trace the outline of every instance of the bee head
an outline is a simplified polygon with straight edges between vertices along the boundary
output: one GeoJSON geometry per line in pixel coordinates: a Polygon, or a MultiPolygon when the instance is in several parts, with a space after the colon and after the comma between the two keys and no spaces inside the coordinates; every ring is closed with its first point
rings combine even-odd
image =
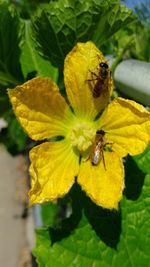
{"type": "Polygon", "coordinates": [[[101,135],[104,136],[105,135],[105,131],[101,130],[97,130],[96,133],[97,135],[101,135]]]}
{"type": "Polygon", "coordinates": [[[104,62],[102,62],[98,65],[102,68],[108,69],[108,64],[104,62]]]}

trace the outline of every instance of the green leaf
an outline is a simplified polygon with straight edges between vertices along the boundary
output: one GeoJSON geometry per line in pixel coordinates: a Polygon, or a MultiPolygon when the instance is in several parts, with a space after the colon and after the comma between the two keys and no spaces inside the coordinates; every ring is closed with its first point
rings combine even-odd
{"type": "Polygon", "coordinates": [[[150,144],[149,144],[146,149],[143,153],[137,156],[133,157],[133,158],[137,164],[140,169],[145,173],[150,173],[150,144]]]}
{"type": "Polygon", "coordinates": [[[120,30],[111,38],[111,42],[107,43],[107,47],[111,45],[113,47],[112,51],[109,52],[114,55],[115,59],[119,58],[120,61],[124,59],[131,58],[132,58],[144,61],[150,62],[150,45],[149,47],[150,39],[150,28],[148,28],[143,25],[142,26],[140,22],[135,21],[135,23],[132,23],[126,27],[120,30]]]}
{"type": "Polygon", "coordinates": [[[53,226],[54,224],[55,219],[58,212],[58,206],[56,204],[52,203],[44,203],[46,204],[42,204],[41,207],[41,215],[44,227],[45,226],[53,226]]]}
{"type": "MultiPolygon", "coordinates": [[[[37,257],[38,267],[72,267],[76,266],[89,267],[93,266],[96,267],[132,267],[148,267],[150,260],[149,248],[150,246],[150,230],[149,226],[150,220],[150,200],[149,196],[150,186],[150,175],[146,175],[143,187],[141,188],[141,192],[134,201],[127,196],[121,201],[120,210],[116,212],[105,210],[93,204],[84,194],[80,192],[80,198],[77,194],[77,190],[72,189],[72,193],[74,196],[74,202],[76,199],[76,209],[74,206],[72,216],[63,222],[61,229],[55,229],[51,228],[45,229],[41,229],[37,231],[37,243],[33,253],[37,257]]],[[[127,184],[126,193],[129,188],[130,190],[130,184],[127,184]]],[[[130,174],[130,179],[132,179],[132,171],[130,174]]],[[[138,170],[138,166],[134,167],[138,170]]],[[[130,164],[128,163],[127,169],[130,164]]]]}
{"type": "Polygon", "coordinates": [[[11,85],[9,84],[15,85],[23,81],[23,77],[19,60],[20,56],[20,52],[21,38],[23,33],[23,29],[22,24],[18,15],[16,11],[13,6],[3,1],[0,1],[0,84],[5,85],[11,85]]]}
{"type": "Polygon", "coordinates": [[[135,28],[137,29],[134,31],[135,37],[135,45],[132,49],[131,52],[131,56],[137,59],[144,61],[150,62],[150,45],[149,47],[150,39],[150,27],[145,27],[142,25],[138,25],[140,26],[135,28]]]}
{"type": "Polygon", "coordinates": [[[33,25],[33,33],[37,47],[44,57],[50,60],[52,64],[57,66],[63,67],[63,62],[66,55],[73,47],[78,41],[85,42],[89,40],[93,40],[98,47],[103,43],[110,37],[119,29],[134,20],[132,13],[132,11],[128,9],[124,6],[120,6],[119,0],[100,0],[86,0],[88,1],[80,0],[60,0],[56,1],[51,1],[47,7],[42,10],[40,10],[33,20],[32,27],[33,25]]]}
{"type": "Polygon", "coordinates": [[[46,230],[42,229],[38,229],[36,230],[37,236],[37,248],[35,253],[33,254],[37,255],[39,264],[39,267],[47,267],[49,266],[45,263],[48,261],[49,255],[50,242],[49,239],[49,232],[46,230]]]}
{"type": "Polygon", "coordinates": [[[106,10],[104,14],[100,15],[98,24],[94,33],[92,39],[96,44],[99,48],[104,42],[106,42],[108,38],[109,38],[115,34],[118,30],[122,28],[126,25],[134,21],[135,21],[135,16],[133,16],[132,11],[124,6],[122,5],[116,4],[112,6],[110,6],[110,8],[106,10]]]}
{"type": "Polygon", "coordinates": [[[22,48],[21,61],[22,70],[25,78],[26,77],[27,77],[29,73],[33,73],[37,75],[35,76],[46,77],[50,77],[54,80],[57,81],[57,75],[58,77],[57,69],[52,66],[50,62],[44,59],[39,55],[34,47],[34,44],[32,39],[31,38],[31,25],[30,21],[25,21],[25,39],[24,44],[22,48]]]}

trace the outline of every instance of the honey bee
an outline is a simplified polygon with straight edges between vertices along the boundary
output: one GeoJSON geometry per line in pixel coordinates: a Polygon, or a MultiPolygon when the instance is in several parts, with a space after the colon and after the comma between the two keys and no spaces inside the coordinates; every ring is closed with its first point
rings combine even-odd
{"type": "MultiPolygon", "coordinates": [[[[90,157],[92,165],[94,165],[94,166],[99,164],[102,159],[103,162],[104,168],[106,171],[106,166],[104,156],[104,151],[107,145],[112,145],[112,143],[105,143],[104,137],[106,132],[102,130],[97,130],[94,143],[93,144],[91,153],[90,157]]],[[[112,151],[111,148],[110,151],[112,151]]]]}
{"type": "Polygon", "coordinates": [[[95,78],[86,80],[89,81],[96,81],[93,91],[93,96],[94,98],[98,98],[101,94],[108,91],[108,80],[110,76],[110,72],[111,73],[109,69],[108,64],[104,62],[101,62],[99,65],[98,70],[98,74],[94,73],[96,72],[90,71],[91,73],[95,78]]]}

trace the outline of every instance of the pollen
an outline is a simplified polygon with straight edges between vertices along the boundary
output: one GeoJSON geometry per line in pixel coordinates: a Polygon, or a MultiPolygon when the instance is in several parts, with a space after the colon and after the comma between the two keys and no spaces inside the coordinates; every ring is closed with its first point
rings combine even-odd
{"type": "Polygon", "coordinates": [[[77,148],[80,152],[84,152],[90,148],[93,143],[93,142],[95,135],[95,128],[90,125],[86,123],[77,123],[73,128],[71,132],[71,142],[73,146],[77,148]]]}

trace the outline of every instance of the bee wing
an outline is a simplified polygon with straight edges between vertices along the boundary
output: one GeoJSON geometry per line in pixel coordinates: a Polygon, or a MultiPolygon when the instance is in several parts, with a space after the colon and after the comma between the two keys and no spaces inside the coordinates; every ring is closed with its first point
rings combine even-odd
{"type": "Polygon", "coordinates": [[[104,153],[103,146],[100,151],[100,155],[103,162],[104,168],[106,171],[106,166],[105,162],[104,153]]]}

